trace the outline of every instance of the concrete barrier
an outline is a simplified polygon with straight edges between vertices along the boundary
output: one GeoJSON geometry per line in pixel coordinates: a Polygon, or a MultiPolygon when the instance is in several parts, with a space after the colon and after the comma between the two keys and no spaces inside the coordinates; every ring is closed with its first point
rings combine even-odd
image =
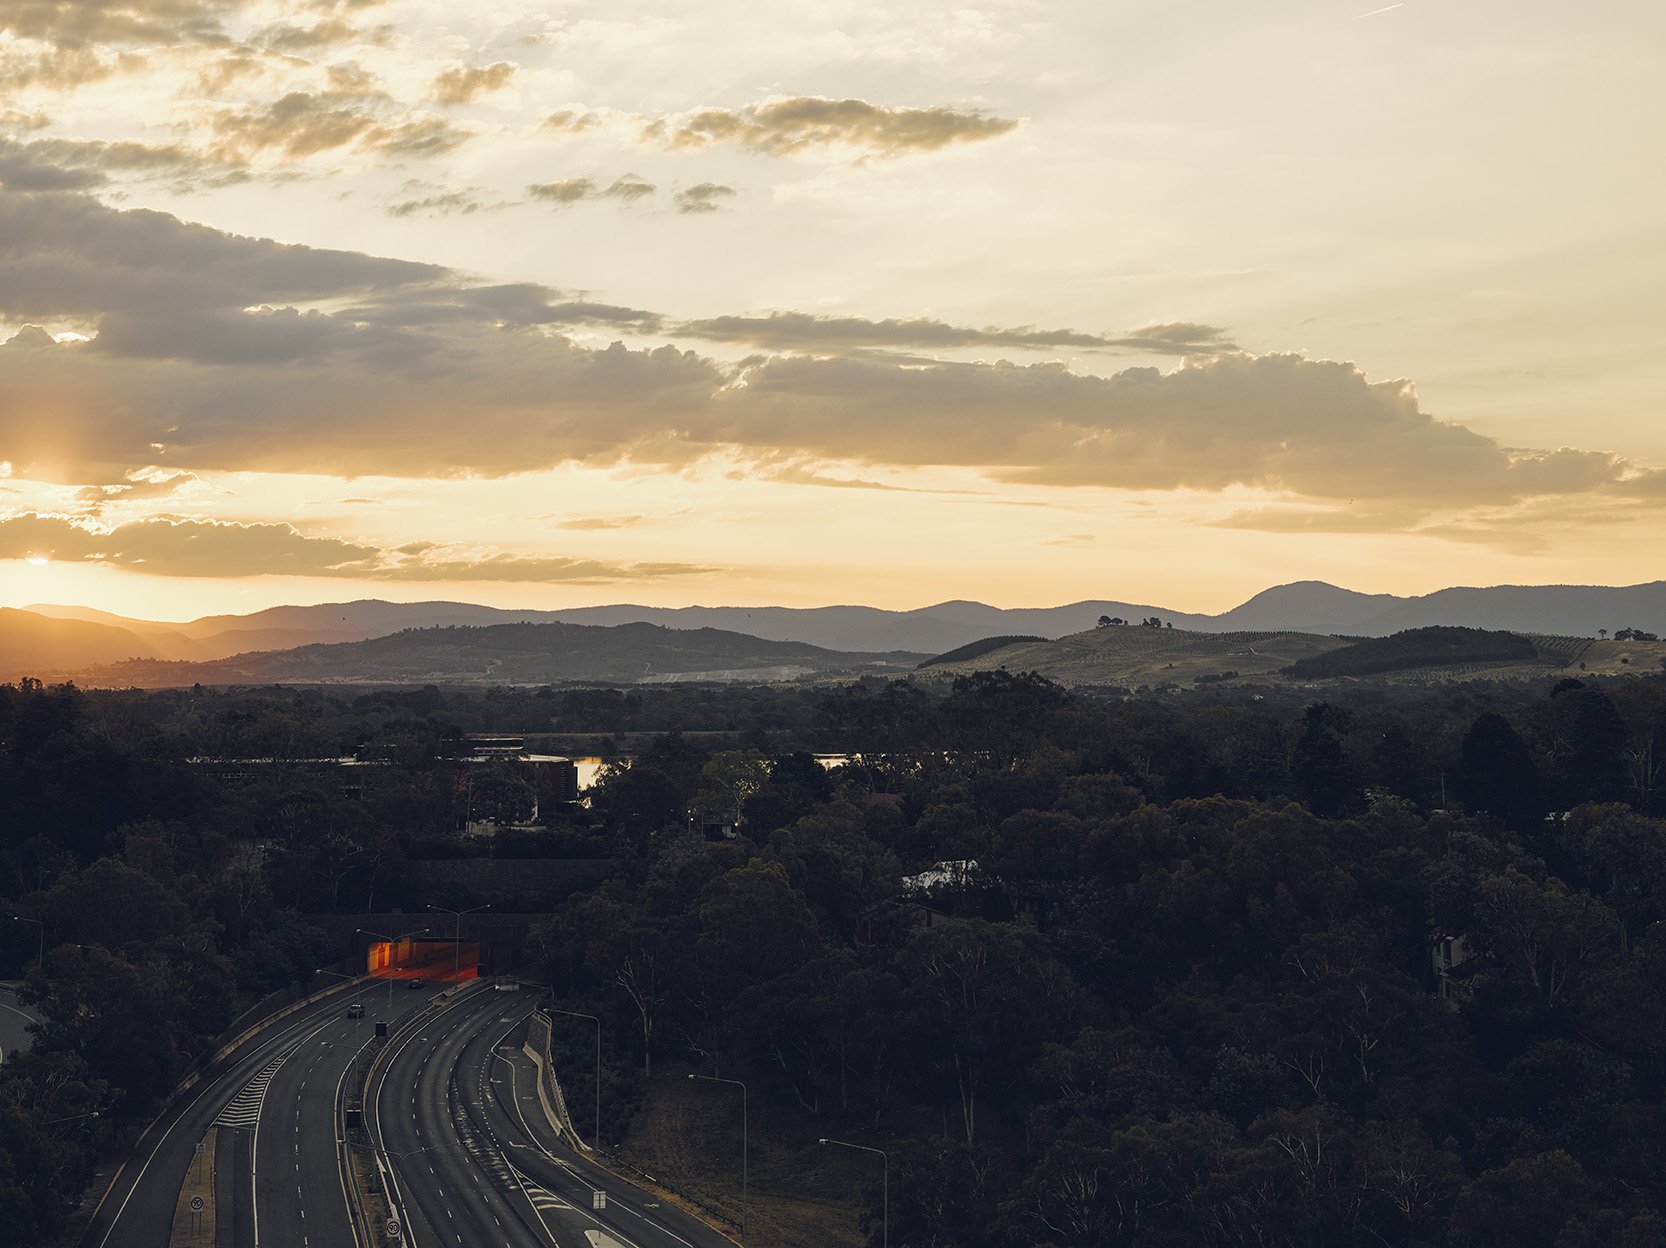
{"type": "Polygon", "coordinates": [[[528,1021],[528,1035],[523,1050],[533,1062],[538,1074],[537,1084],[540,1101],[549,1122],[555,1130],[569,1138],[574,1146],[584,1152],[594,1151],[582,1139],[573,1123],[562,1086],[555,1075],[551,1051],[551,1023],[548,1015],[535,1009],[528,1021]]]}

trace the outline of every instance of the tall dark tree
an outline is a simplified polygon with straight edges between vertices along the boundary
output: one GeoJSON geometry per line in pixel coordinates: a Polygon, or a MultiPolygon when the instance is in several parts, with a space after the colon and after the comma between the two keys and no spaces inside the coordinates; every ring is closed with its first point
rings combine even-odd
{"type": "Polygon", "coordinates": [[[1507,720],[1492,711],[1475,718],[1462,743],[1461,764],[1457,779],[1459,793],[1467,809],[1495,816],[1508,827],[1518,831],[1534,830],[1547,811],[1540,771],[1528,746],[1507,720]]]}

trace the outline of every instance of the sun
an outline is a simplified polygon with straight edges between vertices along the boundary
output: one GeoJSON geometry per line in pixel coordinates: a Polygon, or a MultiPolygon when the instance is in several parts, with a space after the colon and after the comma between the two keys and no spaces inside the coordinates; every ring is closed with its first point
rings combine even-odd
{"type": "Polygon", "coordinates": [[[35,566],[43,566],[49,563],[49,558],[41,555],[28,555],[25,560],[29,564],[35,566]]]}

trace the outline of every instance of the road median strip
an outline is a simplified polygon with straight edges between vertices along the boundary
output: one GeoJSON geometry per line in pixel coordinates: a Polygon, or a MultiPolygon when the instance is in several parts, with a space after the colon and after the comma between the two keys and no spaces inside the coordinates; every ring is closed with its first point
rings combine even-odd
{"type": "Polygon", "coordinates": [[[215,1161],[219,1126],[212,1126],[198,1146],[197,1155],[188,1169],[177,1199],[169,1243],[170,1248],[212,1248],[216,1241],[215,1161]]]}

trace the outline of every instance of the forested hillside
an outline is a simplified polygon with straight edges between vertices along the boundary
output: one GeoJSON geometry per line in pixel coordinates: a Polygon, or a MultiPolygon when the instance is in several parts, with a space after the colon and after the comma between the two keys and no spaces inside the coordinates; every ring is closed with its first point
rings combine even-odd
{"type": "Polygon", "coordinates": [[[1531,663],[1540,656],[1531,639],[1513,633],[1454,627],[1432,627],[1409,630],[1384,638],[1372,638],[1322,654],[1306,657],[1286,668],[1286,674],[1301,679],[1347,676],[1365,676],[1417,668],[1443,668],[1484,663],[1531,663]]]}

